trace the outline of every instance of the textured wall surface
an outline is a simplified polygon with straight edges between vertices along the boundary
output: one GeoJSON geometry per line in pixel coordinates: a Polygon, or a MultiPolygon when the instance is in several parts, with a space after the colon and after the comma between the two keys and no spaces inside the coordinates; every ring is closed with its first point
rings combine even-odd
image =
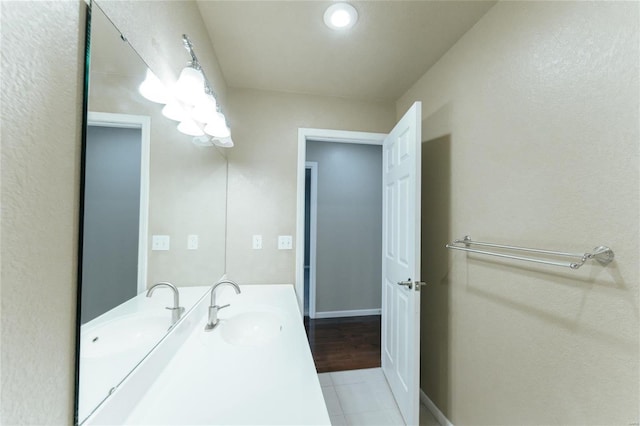
{"type": "Polygon", "coordinates": [[[339,311],[365,309],[381,309],[381,290],[382,214],[382,147],[377,145],[333,143],[306,141],[306,160],[318,163],[317,195],[316,290],[316,312],[339,311]]]}
{"type": "Polygon", "coordinates": [[[3,2],[1,6],[2,70],[1,88],[2,104],[2,184],[1,189],[2,223],[1,372],[1,424],[71,424],[73,417],[76,285],[76,274],[82,85],[84,55],[84,4],[77,2],[3,2]]]}
{"type": "Polygon", "coordinates": [[[437,318],[423,316],[423,351],[436,352],[425,365],[441,359],[441,371],[423,367],[422,387],[454,424],[634,424],[638,422],[639,380],[639,141],[639,4],[635,2],[502,2],[497,4],[431,69],[396,103],[399,117],[415,99],[423,102],[423,140],[450,145],[450,200],[449,239],[470,234],[476,239],[517,245],[582,252],[604,243],[616,252],[616,260],[605,268],[594,262],[576,271],[449,251],[443,258],[446,264],[422,298],[438,298],[443,304],[437,318]],[[425,322],[436,320],[449,329],[436,331],[425,322]]]}
{"type": "MultiPolygon", "coordinates": [[[[182,38],[183,34],[188,35],[192,42],[199,61],[216,94],[222,101],[222,107],[226,105],[224,100],[227,88],[205,26],[202,20],[197,4],[193,0],[175,1],[160,0],[156,1],[106,1],[96,0],[98,4],[127,38],[151,69],[166,83],[171,83],[176,81],[182,69],[191,58],[183,45],[182,38]]],[[[230,127],[234,126],[232,117],[228,116],[230,127]]]]}
{"type": "Polygon", "coordinates": [[[388,132],[393,126],[395,116],[393,104],[352,101],[339,98],[321,97],[248,90],[228,89],[229,112],[238,120],[233,134],[236,145],[229,153],[229,169],[227,271],[230,277],[242,283],[266,284],[271,283],[295,283],[295,250],[277,250],[277,235],[292,235],[294,240],[296,231],[297,163],[298,128],[316,128],[376,132],[388,132]],[[260,233],[263,237],[263,250],[251,250],[251,237],[260,233]]]}

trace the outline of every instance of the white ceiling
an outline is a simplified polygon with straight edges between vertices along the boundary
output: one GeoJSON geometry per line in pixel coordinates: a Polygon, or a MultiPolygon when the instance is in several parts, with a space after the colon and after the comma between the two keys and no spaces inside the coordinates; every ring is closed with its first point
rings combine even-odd
{"type": "Polygon", "coordinates": [[[342,97],[366,100],[395,101],[408,89],[467,31],[494,5],[496,1],[352,1],[359,14],[358,22],[351,30],[341,33],[330,30],[323,24],[323,14],[331,1],[216,1],[198,0],[198,4],[227,84],[231,87],[248,88],[342,97]]]}

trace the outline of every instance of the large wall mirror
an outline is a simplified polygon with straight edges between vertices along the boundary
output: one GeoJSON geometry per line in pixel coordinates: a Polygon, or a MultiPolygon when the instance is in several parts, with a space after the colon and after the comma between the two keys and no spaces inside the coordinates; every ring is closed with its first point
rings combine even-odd
{"type": "Polygon", "coordinates": [[[221,148],[196,146],[191,138],[177,131],[176,123],[161,115],[162,105],[149,102],[139,94],[138,87],[145,78],[147,65],[94,1],[91,7],[88,60],[89,64],[86,134],[84,142],[81,235],[81,265],[78,318],[79,323],[77,423],[82,423],[109,395],[178,321],[167,308],[174,305],[174,292],[167,286],[158,287],[149,298],[146,291],[157,282],[170,282],[179,289],[180,304],[187,312],[205,292],[204,288],[219,280],[225,272],[225,248],[227,161],[221,148]]]}

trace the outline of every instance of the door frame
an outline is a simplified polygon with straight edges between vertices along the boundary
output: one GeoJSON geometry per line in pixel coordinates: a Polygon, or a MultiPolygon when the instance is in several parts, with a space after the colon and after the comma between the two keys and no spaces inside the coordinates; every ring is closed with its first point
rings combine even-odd
{"type": "Polygon", "coordinates": [[[311,181],[309,197],[310,198],[309,231],[309,305],[309,317],[315,320],[316,316],[316,257],[317,225],[317,190],[318,168],[318,162],[305,161],[305,169],[310,170],[310,177],[311,181]]]}
{"type": "MultiPolygon", "coordinates": [[[[387,134],[383,133],[375,133],[340,130],[307,128],[298,128],[297,191],[296,236],[296,267],[295,290],[299,308],[302,318],[304,314],[304,277],[305,197],[306,141],[312,141],[342,143],[377,145],[381,146],[387,134]]],[[[315,276],[313,284],[313,296],[311,296],[311,270],[310,272],[310,294],[309,313],[316,311],[315,302],[315,276]]],[[[315,264],[315,257],[312,261],[310,251],[310,263],[315,264]]]]}
{"type": "Polygon", "coordinates": [[[87,126],[109,127],[122,128],[133,128],[141,130],[141,153],[140,176],[140,198],[139,221],[138,256],[137,294],[143,293],[147,289],[148,238],[149,196],[149,178],[150,136],[151,122],[149,116],[98,112],[89,111],[87,115],[87,126]]]}

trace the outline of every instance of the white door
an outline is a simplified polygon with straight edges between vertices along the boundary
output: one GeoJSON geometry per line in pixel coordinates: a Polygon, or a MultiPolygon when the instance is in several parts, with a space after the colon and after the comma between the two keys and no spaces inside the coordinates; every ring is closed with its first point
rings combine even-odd
{"type": "Polygon", "coordinates": [[[417,425],[419,421],[419,383],[420,285],[413,282],[420,282],[420,185],[421,103],[416,101],[385,139],[383,145],[383,251],[382,282],[382,368],[407,425],[417,425]]]}

